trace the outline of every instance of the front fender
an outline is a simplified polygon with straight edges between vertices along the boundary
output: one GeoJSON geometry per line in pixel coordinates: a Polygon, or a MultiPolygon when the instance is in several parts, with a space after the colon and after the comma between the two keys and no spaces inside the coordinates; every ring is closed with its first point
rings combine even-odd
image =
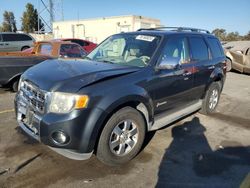
{"type": "Polygon", "coordinates": [[[92,151],[94,148],[96,143],[97,143],[100,136],[102,130],[108,118],[117,110],[125,104],[127,104],[133,102],[140,104],[139,111],[143,107],[142,111],[145,110],[146,112],[142,112],[144,115],[144,117],[146,113],[149,117],[145,117],[146,121],[150,121],[152,119],[153,111],[153,103],[151,98],[148,94],[144,89],[137,86],[133,87],[132,88],[130,84],[130,87],[123,87],[117,88],[117,92],[108,92],[110,93],[103,92],[102,97],[101,99],[97,100],[96,99],[95,108],[97,109],[101,109],[97,112],[103,112],[98,114],[94,113],[95,118],[89,117],[92,123],[87,124],[85,128],[87,130],[88,130],[86,135],[83,135],[82,139],[83,138],[87,136],[89,141],[88,146],[86,146],[86,142],[81,144],[84,145],[85,150],[92,151]]]}

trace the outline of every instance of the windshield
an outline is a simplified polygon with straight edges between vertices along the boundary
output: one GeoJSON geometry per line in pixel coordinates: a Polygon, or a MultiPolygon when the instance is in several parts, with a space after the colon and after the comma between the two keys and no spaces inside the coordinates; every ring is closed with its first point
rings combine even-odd
{"type": "Polygon", "coordinates": [[[160,40],[159,36],[142,35],[136,34],[122,34],[118,35],[114,35],[107,39],[88,55],[87,58],[96,61],[117,64],[132,66],[143,67],[147,66],[154,52],[158,45],[160,40]]]}

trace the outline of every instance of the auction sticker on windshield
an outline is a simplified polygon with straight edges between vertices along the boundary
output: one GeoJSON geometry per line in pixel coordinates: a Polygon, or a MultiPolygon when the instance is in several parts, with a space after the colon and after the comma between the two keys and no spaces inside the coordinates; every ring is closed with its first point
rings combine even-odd
{"type": "Polygon", "coordinates": [[[156,38],[152,36],[143,35],[139,35],[135,38],[138,40],[141,40],[151,42],[156,38]]]}

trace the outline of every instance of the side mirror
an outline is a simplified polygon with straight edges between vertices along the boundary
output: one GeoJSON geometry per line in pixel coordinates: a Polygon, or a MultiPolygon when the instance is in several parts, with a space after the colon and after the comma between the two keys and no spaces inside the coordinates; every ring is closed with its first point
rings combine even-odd
{"type": "Polygon", "coordinates": [[[169,58],[163,59],[157,67],[157,68],[161,70],[170,69],[176,69],[180,64],[179,65],[180,59],[181,58],[177,58],[171,57],[173,58],[169,58]]]}

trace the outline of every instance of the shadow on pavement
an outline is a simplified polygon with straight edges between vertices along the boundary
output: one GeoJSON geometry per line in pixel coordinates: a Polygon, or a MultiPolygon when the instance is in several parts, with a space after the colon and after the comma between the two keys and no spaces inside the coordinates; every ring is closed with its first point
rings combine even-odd
{"type": "Polygon", "coordinates": [[[167,149],[159,167],[157,187],[216,187],[220,188],[227,187],[239,187],[244,178],[250,171],[250,147],[236,146],[238,147],[225,147],[221,146],[218,150],[214,151],[211,149],[204,133],[206,130],[204,126],[200,122],[199,118],[195,117],[189,122],[183,124],[172,129],[172,133],[173,141],[167,149]]]}

